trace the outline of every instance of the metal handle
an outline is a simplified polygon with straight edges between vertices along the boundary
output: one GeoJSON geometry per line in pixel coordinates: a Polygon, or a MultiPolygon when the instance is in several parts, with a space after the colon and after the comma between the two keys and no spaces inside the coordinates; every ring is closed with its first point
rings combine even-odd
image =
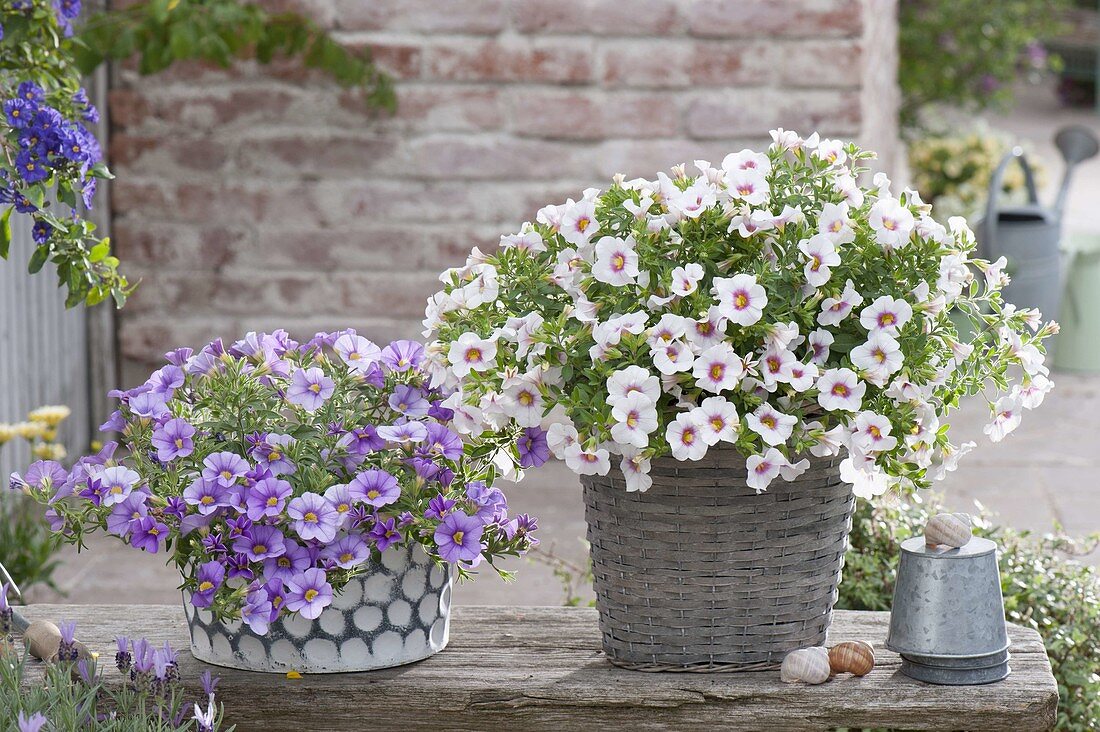
{"type": "Polygon", "coordinates": [[[985,242],[983,242],[983,256],[988,259],[992,259],[991,244],[995,241],[998,216],[997,205],[1002,189],[1005,173],[1010,163],[1018,161],[1024,173],[1029,203],[1037,205],[1039,201],[1033,173],[1022,148],[1017,145],[1001,159],[991,178],[988,193],[988,197],[985,215],[985,242]]]}

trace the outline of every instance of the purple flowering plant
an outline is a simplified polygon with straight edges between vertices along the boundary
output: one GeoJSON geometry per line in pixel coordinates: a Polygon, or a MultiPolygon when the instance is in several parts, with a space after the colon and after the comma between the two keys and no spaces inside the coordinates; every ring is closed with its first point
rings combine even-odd
{"type": "Polygon", "coordinates": [[[230,346],[217,339],[197,352],[184,348],[166,354],[167,362],[136,389],[114,393],[121,405],[102,429],[121,434],[121,440],[61,471],[57,465],[37,464],[12,482],[46,505],[52,527],[80,546],[88,533],[99,528],[148,553],[167,552],[184,577],[183,586],[194,606],[207,607],[222,619],[241,617],[256,633],[265,634],[268,624],[285,612],[315,619],[347,582],[388,547],[418,544],[435,560],[453,564],[464,578],[484,561],[505,577],[510,574],[493,563],[500,556],[519,556],[535,543],[536,520],[525,515],[510,516],[504,494],[492,484],[501,469],[499,455],[512,453],[512,437],[490,432],[464,440],[453,423],[455,413],[443,404],[449,394],[430,386],[421,344],[402,340],[381,348],[351,330],[319,334],[304,344],[293,341],[285,332],[251,333],[230,346]]]}
{"type": "Polygon", "coordinates": [[[81,84],[83,76],[73,60],[78,51],[71,26],[82,10],[79,0],[24,0],[0,3],[0,81],[0,235],[0,259],[8,259],[14,213],[27,219],[35,247],[27,268],[34,274],[49,261],[56,265],[60,282],[68,289],[67,305],[96,304],[112,296],[120,307],[133,288],[118,271],[118,260],[110,254],[110,241],[95,234],[96,225],[83,216],[93,206],[98,180],[112,177],[103,162],[100,147],[90,127],[99,121],[99,114],[81,84]]]}

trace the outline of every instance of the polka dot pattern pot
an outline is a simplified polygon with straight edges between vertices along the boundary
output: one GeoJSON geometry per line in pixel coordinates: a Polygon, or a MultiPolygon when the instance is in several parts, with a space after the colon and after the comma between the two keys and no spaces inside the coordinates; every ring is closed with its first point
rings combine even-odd
{"type": "Polygon", "coordinates": [[[184,606],[191,632],[191,649],[195,658],[211,664],[250,671],[320,673],[364,671],[391,667],[422,660],[442,650],[448,641],[452,576],[448,569],[433,562],[420,546],[387,549],[379,561],[371,560],[363,574],[352,579],[318,618],[312,621],[298,616],[285,616],[272,623],[267,636],[258,636],[240,621],[218,622],[206,608],[195,608],[185,599],[184,606]]]}

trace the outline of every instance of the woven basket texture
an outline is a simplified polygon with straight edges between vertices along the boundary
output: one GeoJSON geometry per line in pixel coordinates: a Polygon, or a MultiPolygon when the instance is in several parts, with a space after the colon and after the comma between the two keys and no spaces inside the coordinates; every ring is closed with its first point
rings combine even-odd
{"type": "Polygon", "coordinates": [[[628,493],[622,473],[614,469],[606,476],[582,476],[597,605],[604,649],[609,659],[618,664],[689,669],[777,664],[793,649],[824,644],[842,568],[854,502],[851,486],[839,480],[839,458],[811,458],[810,468],[792,483],[778,478],[760,495],[746,484],[745,457],[730,447],[715,447],[699,462],[680,462],[666,456],[652,462],[653,486],[645,493],[628,493]]]}

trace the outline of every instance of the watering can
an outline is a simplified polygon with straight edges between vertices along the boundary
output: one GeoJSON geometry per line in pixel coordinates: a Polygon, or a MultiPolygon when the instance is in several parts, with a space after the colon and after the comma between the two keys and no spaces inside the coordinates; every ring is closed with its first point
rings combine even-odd
{"type": "Polygon", "coordinates": [[[1003,299],[1019,308],[1038,308],[1046,319],[1057,319],[1061,306],[1063,287],[1062,257],[1060,249],[1063,210],[1072,174],[1077,164],[1098,155],[1100,144],[1092,131],[1082,126],[1069,126],[1059,130],[1054,140],[1065,162],[1065,171],[1053,208],[1045,208],[1040,204],[1032,170],[1021,148],[1017,146],[1002,159],[991,178],[985,215],[978,227],[977,235],[982,257],[991,261],[1003,256],[1007,259],[1006,271],[1011,277],[1011,283],[1001,291],[1003,299]],[[999,200],[1006,171],[1014,161],[1023,168],[1028,200],[1023,206],[1002,207],[999,200]]]}

